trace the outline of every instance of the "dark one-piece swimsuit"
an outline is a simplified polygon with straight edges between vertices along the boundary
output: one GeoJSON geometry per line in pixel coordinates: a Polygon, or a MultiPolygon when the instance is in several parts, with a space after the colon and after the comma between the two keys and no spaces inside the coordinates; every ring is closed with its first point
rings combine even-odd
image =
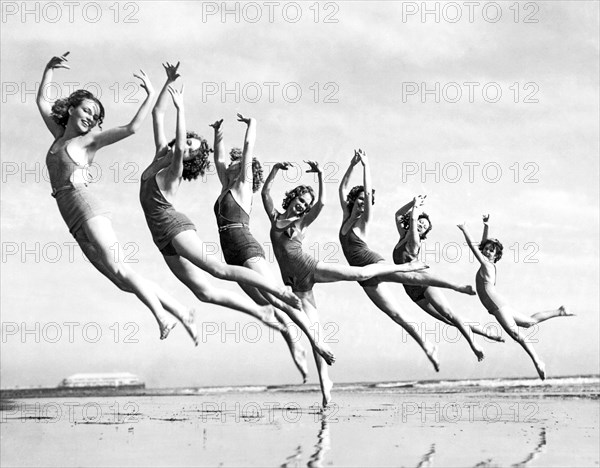
{"type": "MultiPolygon", "coordinates": [[[[342,230],[345,223],[344,220],[340,229],[339,236],[340,243],[344,254],[349,264],[353,266],[361,267],[383,261],[384,259],[381,255],[369,249],[366,243],[354,233],[353,228],[350,228],[346,234],[342,234],[342,230]]],[[[375,286],[381,282],[380,278],[375,277],[368,280],[358,282],[363,287],[375,286]]]]}
{"type": "Polygon", "coordinates": [[[87,187],[87,183],[72,183],[73,176],[76,171],[84,171],[84,179],[86,178],[87,168],[75,162],[68,153],[67,147],[72,139],[64,143],[57,149],[52,152],[56,140],[49,150],[46,157],[46,163],[52,188],[52,195],[56,200],[60,213],[74,238],[79,242],[90,242],[82,226],[86,221],[97,216],[111,217],[109,210],[105,209],[87,187]]]}
{"type": "Polygon", "coordinates": [[[303,251],[302,244],[304,238],[293,222],[284,228],[276,227],[277,217],[273,216],[271,220],[271,225],[270,236],[272,243],[275,256],[279,264],[282,277],[284,284],[291,286],[294,292],[307,292],[313,289],[315,281],[315,273],[318,262],[310,255],[303,251]]]}
{"type": "Polygon", "coordinates": [[[258,257],[265,258],[264,251],[262,247],[251,234],[249,228],[249,216],[235,200],[230,189],[224,195],[217,200],[214,206],[214,211],[216,218],[219,231],[220,242],[225,260],[228,264],[233,265],[243,266],[247,260],[258,257]]]}
{"type": "MultiPolygon", "coordinates": [[[[393,260],[395,264],[403,264],[408,263],[414,260],[418,257],[418,252],[414,256],[409,253],[406,248],[407,242],[401,244],[396,246],[393,251],[393,260]]],[[[403,285],[406,292],[413,302],[417,303],[425,298],[425,292],[427,288],[426,286],[410,285],[403,285]]]]}
{"type": "Polygon", "coordinates": [[[155,244],[164,256],[174,256],[178,255],[177,251],[172,243],[173,238],[182,232],[189,230],[196,230],[195,226],[186,215],[177,211],[170,202],[166,200],[159,187],[156,180],[156,175],[162,169],[158,164],[157,167],[144,177],[141,178],[140,191],[139,197],[149,229],[155,244]]]}

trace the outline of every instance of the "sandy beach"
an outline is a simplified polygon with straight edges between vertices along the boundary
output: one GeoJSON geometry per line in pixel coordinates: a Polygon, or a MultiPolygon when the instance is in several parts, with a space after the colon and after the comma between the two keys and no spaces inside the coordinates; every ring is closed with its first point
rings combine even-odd
{"type": "Polygon", "coordinates": [[[383,388],[357,392],[351,388],[335,392],[335,404],[323,415],[318,410],[318,392],[271,391],[192,395],[4,400],[2,413],[1,466],[420,466],[528,466],[532,467],[565,466],[595,467],[599,465],[599,408],[597,394],[582,394],[490,391],[480,392],[426,393],[383,388]]]}

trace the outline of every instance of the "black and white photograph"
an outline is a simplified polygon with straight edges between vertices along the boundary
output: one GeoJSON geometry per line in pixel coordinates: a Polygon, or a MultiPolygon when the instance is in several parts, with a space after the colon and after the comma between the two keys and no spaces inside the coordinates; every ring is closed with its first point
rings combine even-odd
{"type": "Polygon", "coordinates": [[[600,463],[600,170],[600,2],[595,0],[403,1],[342,0],[338,1],[1,1],[0,230],[0,466],[7,467],[597,467],[600,463]]]}

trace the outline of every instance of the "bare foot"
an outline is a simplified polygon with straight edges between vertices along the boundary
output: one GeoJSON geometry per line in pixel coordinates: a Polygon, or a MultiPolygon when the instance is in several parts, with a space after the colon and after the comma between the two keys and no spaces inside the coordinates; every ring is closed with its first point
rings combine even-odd
{"type": "Polygon", "coordinates": [[[188,317],[183,320],[182,319],[182,323],[188,333],[193,340],[197,347],[199,343],[196,323],[195,316],[195,309],[190,309],[188,313],[188,317]]]}
{"type": "Polygon", "coordinates": [[[160,339],[163,340],[167,338],[172,329],[176,326],[177,322],[173,321],[171,322],[167,322],[159,321],[160,333],[160,339]]]}
{"type": "Polygon", "coordinates": [[[427,343],[426,353],[436,372],[439,372],[440,365],[439,364],[438,353],[438,349],[436,345],[432,345],[429,343],[427,343]]]}
{"type": "Polygon", "coordinates": [[[545,380],[546,376],[545,365],[543,362],[537,362],[539,363],[535,363],[535,366],[539,376],[541,380],[545,380]]]}
{"type": "Polygon", "coordinates": [[[323,345],[319,345],[321,346],[315,348],[316,352],[325,360],[327,364],[331,366],[335,361],[335,357],[329,348],[323,345]]]}
{"type": "Polygon", "coordinates": [[[481,349],[477,348],[474,348],[473,350],[475,354],[476,355],[479,362],[480,362],[485,358],[484,353],[481,349]]]}
{"type": "Polygon", "coordinates": [[[331,401],[331,390],[333,386],[333,382],[329,378],[325,378],[327,379],[324,379],[321,385],[322,392],[323,396],[322,404],[323,408],[323,410],[327,409],[328,406],[331,401]]]}
{"type": "Polygon", "coordinates": [[[279,332],[282,332],[286,330],[286,326],[278,321],[274,311],[273,306],[269,305],[261,306],[261,311],[259,319],[267,326],[279,332]]]}
{"type": "Polygon", "coordinates": [[[295,295],[290,287],[286,286],[281,290],[277,296],[278,298],[295,309],[302,310],[302,304],[300,299],[295,295]]]}
{"type": "Polygon", "coordinates": [[[575,314],[571,313],[569,309],[566,306],[562,305],[558,308],[559,314],[559,316],[575,316],[575,314]]]}
{"type": "Polygon", "coordinates": [[[461,286],[455,291],[469,295],[476,295],[476,291],[474,289],[471,285],[464,285],[466,286],[461,286]]]}
{"type": "Polygon", "coordinates": [[[224,119],[219,119],[221,120],[218,120],[214,123],[213,124],[209,124],[209,126],[213,127],[215,130],[219,130],[222,124],[223,120],[224,119]]]}

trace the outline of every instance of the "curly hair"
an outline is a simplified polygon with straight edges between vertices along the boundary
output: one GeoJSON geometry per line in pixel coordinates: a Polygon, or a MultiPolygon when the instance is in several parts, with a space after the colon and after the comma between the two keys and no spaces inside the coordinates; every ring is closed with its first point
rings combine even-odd
{"type": "MultiPolygon", "coordinates": [[[[253,183],[252,187],[253,193],[257,192],[261,187],[264,181],[263,169],[261,164],[257,158],[253,156],[252,163],[253,183]]],[[[242,157],[242,150],[239,148],[232,148],[230,152],[230,158],[232,162],[240,161],[242,157]]]]}
{"type": "MultiPolygon", "coordinates": [[[[352,212],[354,205],[360,194],[364,192],[364,185],[359,185],[352,188],[349,192],[346,198],[346,204],[350,213],[352,212]]],[[[373,205],[375,202],[375,196],[374,198],[375,191],[373,188],[371,191],[372,194],[371,199],[372,200],[371,204],[373,205]]]]}
{"type": "MultiPolygon", "coordinates": [[[[183,179],[189,181],[197,179],[199,175],[203,176],[210,165],[209,158],[210,153],[213,151],[208,145],[207,141],[199,135],[191,130],[186,133],[186,139],[196,139],[200,141],[200,145],[198,149],[189,152],[192,158],[183,161],[183,173],[182,175],[183,179]]],[[[169,142],[168,147],[171,148],[175,143],[177,139],[174,139],[169,142]]]]}
{"type": "Polygon", "coordinates": [[[286,192],[285,197],[282,203],[282,208],[287,209],[293,200],[298,197],[308,193],[312,196],[312,201],[305,211],[304,214],[308,213],[312,207],[315,201],[316,196],[312,186],[300,185],[291,190],[286,192]]]}
{"type": "MultiPolygon", "coordinates": [[[[418,216],[417,221],[420,219],[425,219],[428,221],[429,225],[428,229],[420,235],[420,239],[422,240],[426,239],[427,235],[432,229],[432,224],[428,214],[424,212],[418,216]]],[[[411,216],[407,213],[401,217],[400,226],[406,231],[410,230],[411,220],[411,216]]]]}
{"type": "Polygon", "coordinates": [[[70,115],[69,112],[70,107],[77,107],[85,100],[90,100],[94,102],[99,106],[100,112],[98,117],[97,124],[100,129],[105,115],[105,111],[101,102],[91,92],[81,89],[73,92],[69,97],[56,100],[51,109],[51,118],[59,125],[65,129],[70,115]]]}
{"type": "Polygon", "coordinates": [[[497,239],[495,238],[488,238],[478,246],[479,250],[483,253],[484,248],[490,243],[496,247],[496,253],[494,261],[494,264],[502,258],[503,250],[503,246],[501,242],[497,239]]]}

